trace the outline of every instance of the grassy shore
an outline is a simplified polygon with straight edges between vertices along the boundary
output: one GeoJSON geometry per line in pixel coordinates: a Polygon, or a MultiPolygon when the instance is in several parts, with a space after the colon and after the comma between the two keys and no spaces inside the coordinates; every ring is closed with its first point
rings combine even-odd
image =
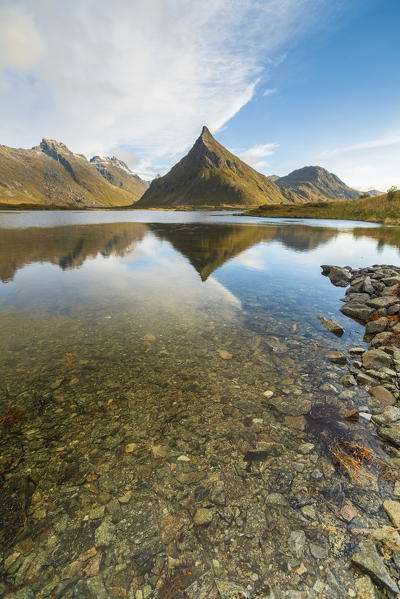
{"type": "Polygon", "coordinates": [[[287,205],[264,205],[242,214],[249,217],[250,216],[304,218],[354,220],[380,223],[387,224],[395,224],[400,225],[400,193],[398,190],[392,199],[388,199],[387,194],[381,196],[355,200],[351,200],[287,205]]]}

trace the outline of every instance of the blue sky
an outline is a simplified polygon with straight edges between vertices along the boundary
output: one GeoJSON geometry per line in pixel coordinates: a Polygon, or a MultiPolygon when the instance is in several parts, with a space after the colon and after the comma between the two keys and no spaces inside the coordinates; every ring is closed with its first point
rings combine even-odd
{"type": "Polygon", "coordinates": [[[400,0],[216,0],[207,6],[203,0],[114,0],[112,8],[108,0],[34,0],[0,0],[0,144],[23,147],[37,145],[43,136],[61,140],[74,151],[87,154],[116,154],[147,179],[166,172],[188,149],[206,123],[221,142],[263,173],[282,175],[307,164],[320,164],[340,176],[345,182],[360,189],[400,187],[400,46],[398,39],[400,0]]]}

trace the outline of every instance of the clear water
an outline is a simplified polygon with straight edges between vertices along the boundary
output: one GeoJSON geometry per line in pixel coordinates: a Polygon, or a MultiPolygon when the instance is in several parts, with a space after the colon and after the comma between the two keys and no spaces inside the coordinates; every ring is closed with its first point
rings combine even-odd
{"type": "MultiPolygon", "coordinates": [[[[181,490],[171,490],[171,474],[190,468],[216,475],[209,486],[232,468],[232,474],[244,450],[261,439],[277,439],[290,451],[309,439],[300,417],[278,415],[264,399],[266,389],[284,397],[303,396],[314,402],[348,403],[350,407],[366,401],[364,391],[346,393],[339,380],[344,372],[326,359],[327,352],[362,344],[362,328],[338,312],[343,289],[333,287],[320,273],[320,264],[363,266],[379,263],[400,264],[400,229],[355,222],[245,218],[223,213],[135,211],[64,212],[0,212],[0,378],[4,427],[3,466],[9,477],[28,476],[38,485],[29,508],[29,535],[39,553],[57,555],[57,545],[73,524],[76,528],[98,498],[100,508],[133,489],[133,497],[119,507],[134,513],[138,505],[153,510],[156,518],[165,513],[178,514],[185,502],[181,490]],[[332,317],[346,328],[341,340],[323,329],[317,316],[332,317]],[[60,474],[67,465],[76,462],[87,478],[80,486],[60,474]],[[264,421],[266,429],[249,433],[248,418],[264,421]],[[4,419],[5,412],[17,405],[17,423],[4,419]],[[123,449],[130,443],[136,445],[132,455],[123,449]],[[56,539],[54,548],[48,546],[49,534],[56,539]],[[23,456],[12,469],[13,458],[23,456]]],[[[55,562],[46,570],[33,570],[28,578],[12,578],[14,584],[28,585],[38,597],[62,567],[55,562]]],[[[127,590],[157,585],[151,571],[163,579],[163,567],[153,560],[148,569],[132,568],[127,590]]],[[[264,490],[286,494],[291,468],[288,456],[282,477],[271,477],[264,490]]],[[[192,546],[180,547],[175,540],[174,560],[183,555],[192,568],[203,543],[199,539],[192,546]]],[[[228,510],[247,500],[246,487],[237,499],[234,478],[225,481],[228,510]]],[[[109,590],[110,568],[118,570],[118,558],[105,556],[98,575],[109,590]]],[[[215,554],[238,574],[236,562],[213,539],[215,554]]],[[[7,556],[19,539],[18,526],[11,522],[7,556]]],[[[270,554],[269,576],[279,579],[281,563],[270,554]]],[[[208,503],[189,496],[185,504],[190,513],[208,503]]],[[[300,578],[296,588],[310,588],[319,572],[316,565],[309,581],[300,578]]],[[[77,558],[71,553],[62,564],[77,558]]]]}

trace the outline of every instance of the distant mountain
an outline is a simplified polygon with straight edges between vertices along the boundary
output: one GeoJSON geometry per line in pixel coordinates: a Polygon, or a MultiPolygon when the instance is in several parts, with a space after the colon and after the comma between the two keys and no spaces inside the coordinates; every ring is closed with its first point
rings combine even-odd
{"type": "MultiPolygon", "coordinates": [[[[380,196],[384,194],[385,192],[377,190],[378,189],[370,189],[364,192],[364,193],[369,196],[371,197],[380,196]]],[[[361,193],[363,193],[362,191],[361,193]]]]}
{"type": "Polygon", "coordinates": [[[277,178],[276,183],[282,190],[287,199],[295,203],[302,202],[309,202],[344,199],[355,199],[360,196],[360,192],[349,187],[334,174],[319,166],[307,166],[302,168],[295,170],[286,176],[277,178]]]}
{"type": "Polygon", "coordinates": [[[144,191],[148,188],[149,184],[131,171],[125,163],[114,156],[112,157],[105,157],[95,156],[90,159],[90,163],[94,165],[99,172],[101,174],[112,184],[128,191],[135,195],[138,199],[143,195],[144,191]]]}
{"type": "Polygon", "coordinates": [[[123,168],[114,164],[112,176],[118,184],[111,183],[110,178],[99,172],[96,164],[89,162],[84,155],[72,153],[63,143],[48,139],[43,139],[39,146],[29,149],[17,149],[0,145],[0,204],[14,206],[23,205],[73,207],[107,207],[132,205],[146,188],[145,183],[139,193],[140,184],[132,173],[133,182],[130,186],[127,182],[128,173],[122,174],[123,168]]]}
{"type": "Polygon", "coordinates": [[[282,202],[286,200],[280,188],[268,177],[258,172],[230,152],[214,139],[207,127],[203,127],[201,134],[187,155],[183,158],[164,176],[153,180],[149,188],[138,202],[135,207],[148,208],[158,207],[171,208],[183,207],[210,208],[223,208],[227,207],[242,208],[254,207],[261,204],[282,202]]]}

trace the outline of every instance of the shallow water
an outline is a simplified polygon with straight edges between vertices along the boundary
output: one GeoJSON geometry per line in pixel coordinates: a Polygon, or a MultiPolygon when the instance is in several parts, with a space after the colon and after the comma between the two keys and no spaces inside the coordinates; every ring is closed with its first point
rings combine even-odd
{"type": "Polygon", "coordinates": [[[293,221],[244,218],[225,213],[134,211],[96,212],[0,212],[0,367],[3,437],[1,469],[4,477],[3,534],[6,563],[0,590],[7,597],[186,597],[273,597],[284,597],[288,590],[307,593],[303,597],[342,597],[339,590],[354,583],[347,561],[350,544],[340,511],[356,492],[359,517],[382,517],[373,510],[374,493],[382,493],[376,484],[357,491],[324,452],[324,444],[306,424],[305,410],[276,407],[275,398],[298,405],[299,400],[348,408],[370,401],[362,388],[345,389],[340,382],[345,370],[328,362],[328,351],[363,345],[361,327],[338,312],[344,291],[319,274],[323,263],[360,267],[378,263],[399,264],[400,228],[336,221],[293,221]],[[334,318],[347,330],[340,340],[322,328],[317,316],[334,318]],[[243,459],[249,450],[266,447],[268,458],[250,465],[243,459]],[[303,549],[294,544],[292,532],[307,531],[303,549]],[[174,576],[183,576],[185,590],[173,588],[174,576]],[[339,481],[341,490],[327,500],[326,492],[339,481]],[[197,523],[197,509],[207,521],[197,523]]]}

